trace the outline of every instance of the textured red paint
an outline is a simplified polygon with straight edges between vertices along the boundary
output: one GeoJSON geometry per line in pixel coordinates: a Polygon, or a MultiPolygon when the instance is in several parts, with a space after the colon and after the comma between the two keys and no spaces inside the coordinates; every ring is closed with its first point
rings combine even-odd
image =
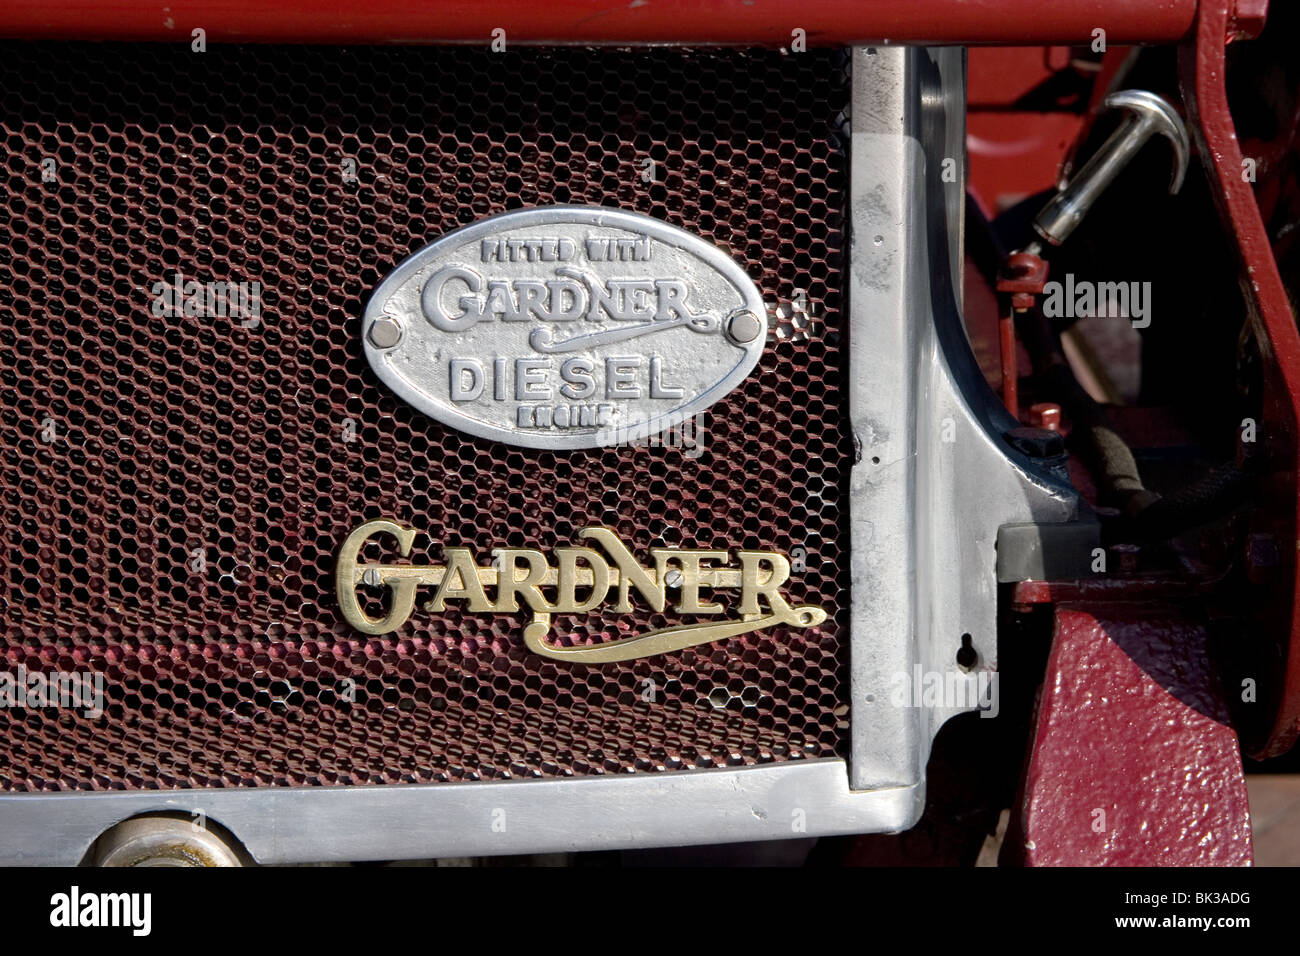
{"type": "Polygon", "coordinates": [[[1249,810],[1236,734],[1227,724],[1227,710],[1209,664],[1204,629],[1174,607],[1141,603],[1058,608],[1055,636],[1042,691],[1020,803],[1005,852],[1029,865],[1247,865],[1252,859],[1249,810]]]}
{"type": "Polygon", "coordinates": [[[495,28],[505,29],[508,42],[559,44],[673,42],[684,43],[790,45],[794,28],[805,30],[808,44],[833,45],[872,42],[912,43],[1090,43],[1093,29],[1105,28],[1108,43],[1175,42],[1189,33],[1195,16],[1196,0],[1072,0],[1068,3],[1046,3],[1036,0],[817,0],[792,6],[787,0],[558,0],[551,2],[481,2],[477,0],[425,0],[419,3],[370,0],[180,0],[163,3],[134,0],[8,0],[0,9],[0,36],[36,38],[74,38],[188,41],[192,28],[204,27],[210,41],[488,43],[495,28]]]}

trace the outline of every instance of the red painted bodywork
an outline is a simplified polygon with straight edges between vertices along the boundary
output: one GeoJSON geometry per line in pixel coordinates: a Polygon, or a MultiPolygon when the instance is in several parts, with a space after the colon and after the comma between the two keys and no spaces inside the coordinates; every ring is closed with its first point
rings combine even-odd
{"type": "MultiPolygon", "coordinates": [[[[1243,296],[1263,353],[1264,413],[1260,426],[1268,473],[1252,531],[1277,541],[1285,585],[1263,589],[1254,601],[1257,626],[1273,647],[1259,659],[1254,674],[1274,715],[1261,726],[1242,727],[1245,748],[1256,757],[1277,756],[1290,748],[1300,733],[1300,560],[1300,480],[1300,339],[1264,220],[1285,200],[1285,158],[1294,147],[1300,115],[1272,141],[1242,145],[1238,140],[1225,88],[1226,44],[1259,30],[1263,22],[1256,5],[1245,7],[1220,0],[1202,4],[1197,32],[1180,49],[1180,72],[1189,125],[1208,173],[1224,226],[1237,253],[1243,296]],[[1260,171],[1257,184],[1243,176],[1243,158],[1250,155],[1260,171]]],[[[986,215],[993,215],[1020,198],[1052,184],[1058,164],[1070,162],[1068,142],[1081,143],[1128,51],[1115,48],[1106,52],[1086,110],[1024,108],[1022,104],[1065,62],[1056,50],[975,50],[970,55],[969,140],[972,191],[986,215]]]]}
{"type": "Polygon", "coordinates": [[[915,44],[1090,43],[1095,28],[1105,29],[1108,43],[1175,42],[1189,34],[1195,17],[1196,0],[1071,0],[1059,3],[1027,0],[818,0],[797,4],[782,0],[562,0],[487,3],[476,0],[279,0],[273,4],[258,0],[9,0],[0,6],[0,37],[117,39],[188,42],[192,28],[203,28],[211,42],[488,43],[497,27],[506,31],[507,43],[588,44],[692,43],[789,46],[794,29],[803,29],[808,44],[837,45],[876,42],[915,44]]]}
{"type": "Polygon", "coordinates": [[[1115,86],[1133,49],[1109,43],[1098,63],[1087,103],[1073,103],[1068,93],[1050,109],[1043,100],[1043,94],[1071,65],[1078,51],[1069,47],[1009,47],[977,48],[969,53],[967,84],[967,142],[970,192],[990,220],[1025,197],[1056,186],[1071,154],[1102,110],[1102,101],[1115,86]]]}
{"type": "MultiPolygon", "coordinates": [[[[1083,117],[1070,112],[1033,113],[1005,111],[989,112],[970,112],[968,116],[967,144],[972,192],[986,217],[992,218],[1021,200],[1055,184],[1061,158],[1083,129],[1083,117]]],[[[973,69],[976,59],[972,53],[971,64],[973,69]]]]}
{"type": "Polygon", "coordinates": [[[1300,586],[1300,537],[1300,490],[1296,484],[1300,468],[1300,336],[1252,187],[1243,174],[1243,157],[1229,109],[1225,80],[1225,42],[1239,36],[1230,15],[1230,0],[1202,0],[1195,43],[1180,49],[1180,73],[1193,131],[1212,178],[1213,191],[1239,257],[1239,275],[1249,315],[1264,354],[1264,444],[1270,471],[1259,504],[1278,543],[1288,586],[1267,595],[1266,623],[1276,636],[1280,660],[1285,662],[1274,721],[1263,740],[1251,742],[1250,750],[1263,757],[1286,752],[1300,733],[1300,604],[1295,600],[1300,586]]]}
{"type": "Polygon", "coordinates": [[[1252,859],[1249,806],[1237,740],[1207,654],[1205,629],[1175,606],[1152,603],[1139,588],[1140,601],[1057,606],[1055,635],[1040,699],[1023,786],[1005,840],[1002,861],[1030,865],[1105,865],[1220,866],[1249,865],[1252,859]]]}

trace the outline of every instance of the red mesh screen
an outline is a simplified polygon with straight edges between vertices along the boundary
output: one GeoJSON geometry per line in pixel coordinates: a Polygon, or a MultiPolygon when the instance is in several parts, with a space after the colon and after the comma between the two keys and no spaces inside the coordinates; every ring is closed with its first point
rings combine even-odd
{"type": "MultiPolygon", "coordinates": [[[[840,279],[846,170],[838,124],[848,93],[838,54],[402,49],[224,48],[6,45],[0,58],[0,307],[0,509],[4,669],[104,671],[109,704],[98,720],[68,709],[0,709],[0,786],[31,790],[418,782],[653,771],[844,755],[847,727],[847,476],[853,446],[841,424],[843,361],[840,279]],[[454,432],[416,413],[379,386],[360,351],[359,320],[371,289],[402,257],[451,229],[502,210],[547,203],[599,203],[643,212],[707,237],[741,262],[782,318],[757,371],[709,414],[702,454],[650,447],[556,453],[514,449],[454,432]],[[401,519],[443,542],[476,548],[565,545],[586,524],[609,524],[640,553],[652,546],[807,550],[807,571],[793,576],[787,593],[831,612],[822,628],[772,631],[639,662],[581,668],[526,654],[520,617],[417,613],[401,634],[370,640],[346,628],[331,593],[334,553],[349,530],[375,516],[401,519]],[[228,319],[154,317],[152,285],[178,271],[188,279],[261,282],[264,317],[255,330],[228,319]],[[803,290],[812,320],[788,306],[803,290]],[[356,182],[344,182],[345,157],[356,160],[356,182]]],[[[567,623],[574,639],[623,635],[676,622],[664,616],[606,614],[567,623]]],[[[441,555],[422,537],[420,560],[441,555]]]]}

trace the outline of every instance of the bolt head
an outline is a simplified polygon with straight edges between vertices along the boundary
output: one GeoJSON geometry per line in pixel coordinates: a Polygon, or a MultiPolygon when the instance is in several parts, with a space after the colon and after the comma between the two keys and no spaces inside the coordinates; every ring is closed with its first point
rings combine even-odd
{"type": "Polygon", "coordinates": [[[369,340],[374,347],[382,349],[394,348],[402,339],[402,329],[396,320],[386,316],[381,316],[371,324],[368,334],[369,340]]]}
{"type": "Polygon", "coordinates": [[[744,310],[734,314],[728,319],[726,327],[726,334],[734,343],[742,345],[748,344],[756,340],[763,330],[763,322],[752,311],[744,310]]]}
{"type": "Polygon", "coordinates": [[[1061,409],[1058,404],[1045,402],[1032,404],[1029,408],[1031,423],[1036,427],[1052,431],[1059,431],[1061,415],[1061,409]]]}
{"type": "Polygon", "coordinates": [[[1020,426],[1008,430],[1004,435],[1005,440],[1013,447],[1032,458],[1056,458],[1064,455],[1066,450],[1063,436],[1056,432],[1045,429],[1020,426]]]}
{"type": "Polygon", "coordinates": [[[1231,7],[1228,31],[1228,40],[1255,39],[1262,33],[1266,22],[1269,0],[1235,0],[1231,7]]]}

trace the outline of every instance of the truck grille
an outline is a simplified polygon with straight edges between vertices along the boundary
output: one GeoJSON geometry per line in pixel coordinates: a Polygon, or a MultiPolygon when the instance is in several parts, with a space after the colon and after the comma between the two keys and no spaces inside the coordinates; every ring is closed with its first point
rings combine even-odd
{"type": "MultiPolygon", "coordinates": [[[[853,451],[844,416],[843,251],[846,160],[840,126],[849,91],[839,53],[322,48],[215,47],[201,54],[176,46],[5,45],[0,60],[0,307],[0,509],[4,671],[102,671],[107,704],[98,718],[73,709],[0,707],[0,789],[20,791],[407,783],[659,771],[845,755],[847,740],[847,482],[853,451]],[[560,453],[513,449],[443,428],[396,400],[374,378],[361,352],[358,325],[370,291],[398,260],[446,231],[502,210],[551,203],[607,204],[657,217],[713,240],[746,267],[779,317],[760,365],[744,386],[710,410],[699,447],[631,447],[560,453]],[[443,542],[476,548],[566,546],[581,526],[608,524],[631,545],[804,550],[807,570],[792,577],[788,593],[831,613],[821,628],[770,631],[629,664],[577,667],[525,653],[521,617],[418,614],[400,633],[373,640],[350,631],[336,609],[331,576],[337,545],[363,519],[396,518],[443,542]],[[154,283],[183,279],[261,283],[262,321],[153,315],[154,283]]],[[[647,611],[624,617],[609,609],[571,627],[574,638],[615,637],[676,622],[647,611]]]]}

